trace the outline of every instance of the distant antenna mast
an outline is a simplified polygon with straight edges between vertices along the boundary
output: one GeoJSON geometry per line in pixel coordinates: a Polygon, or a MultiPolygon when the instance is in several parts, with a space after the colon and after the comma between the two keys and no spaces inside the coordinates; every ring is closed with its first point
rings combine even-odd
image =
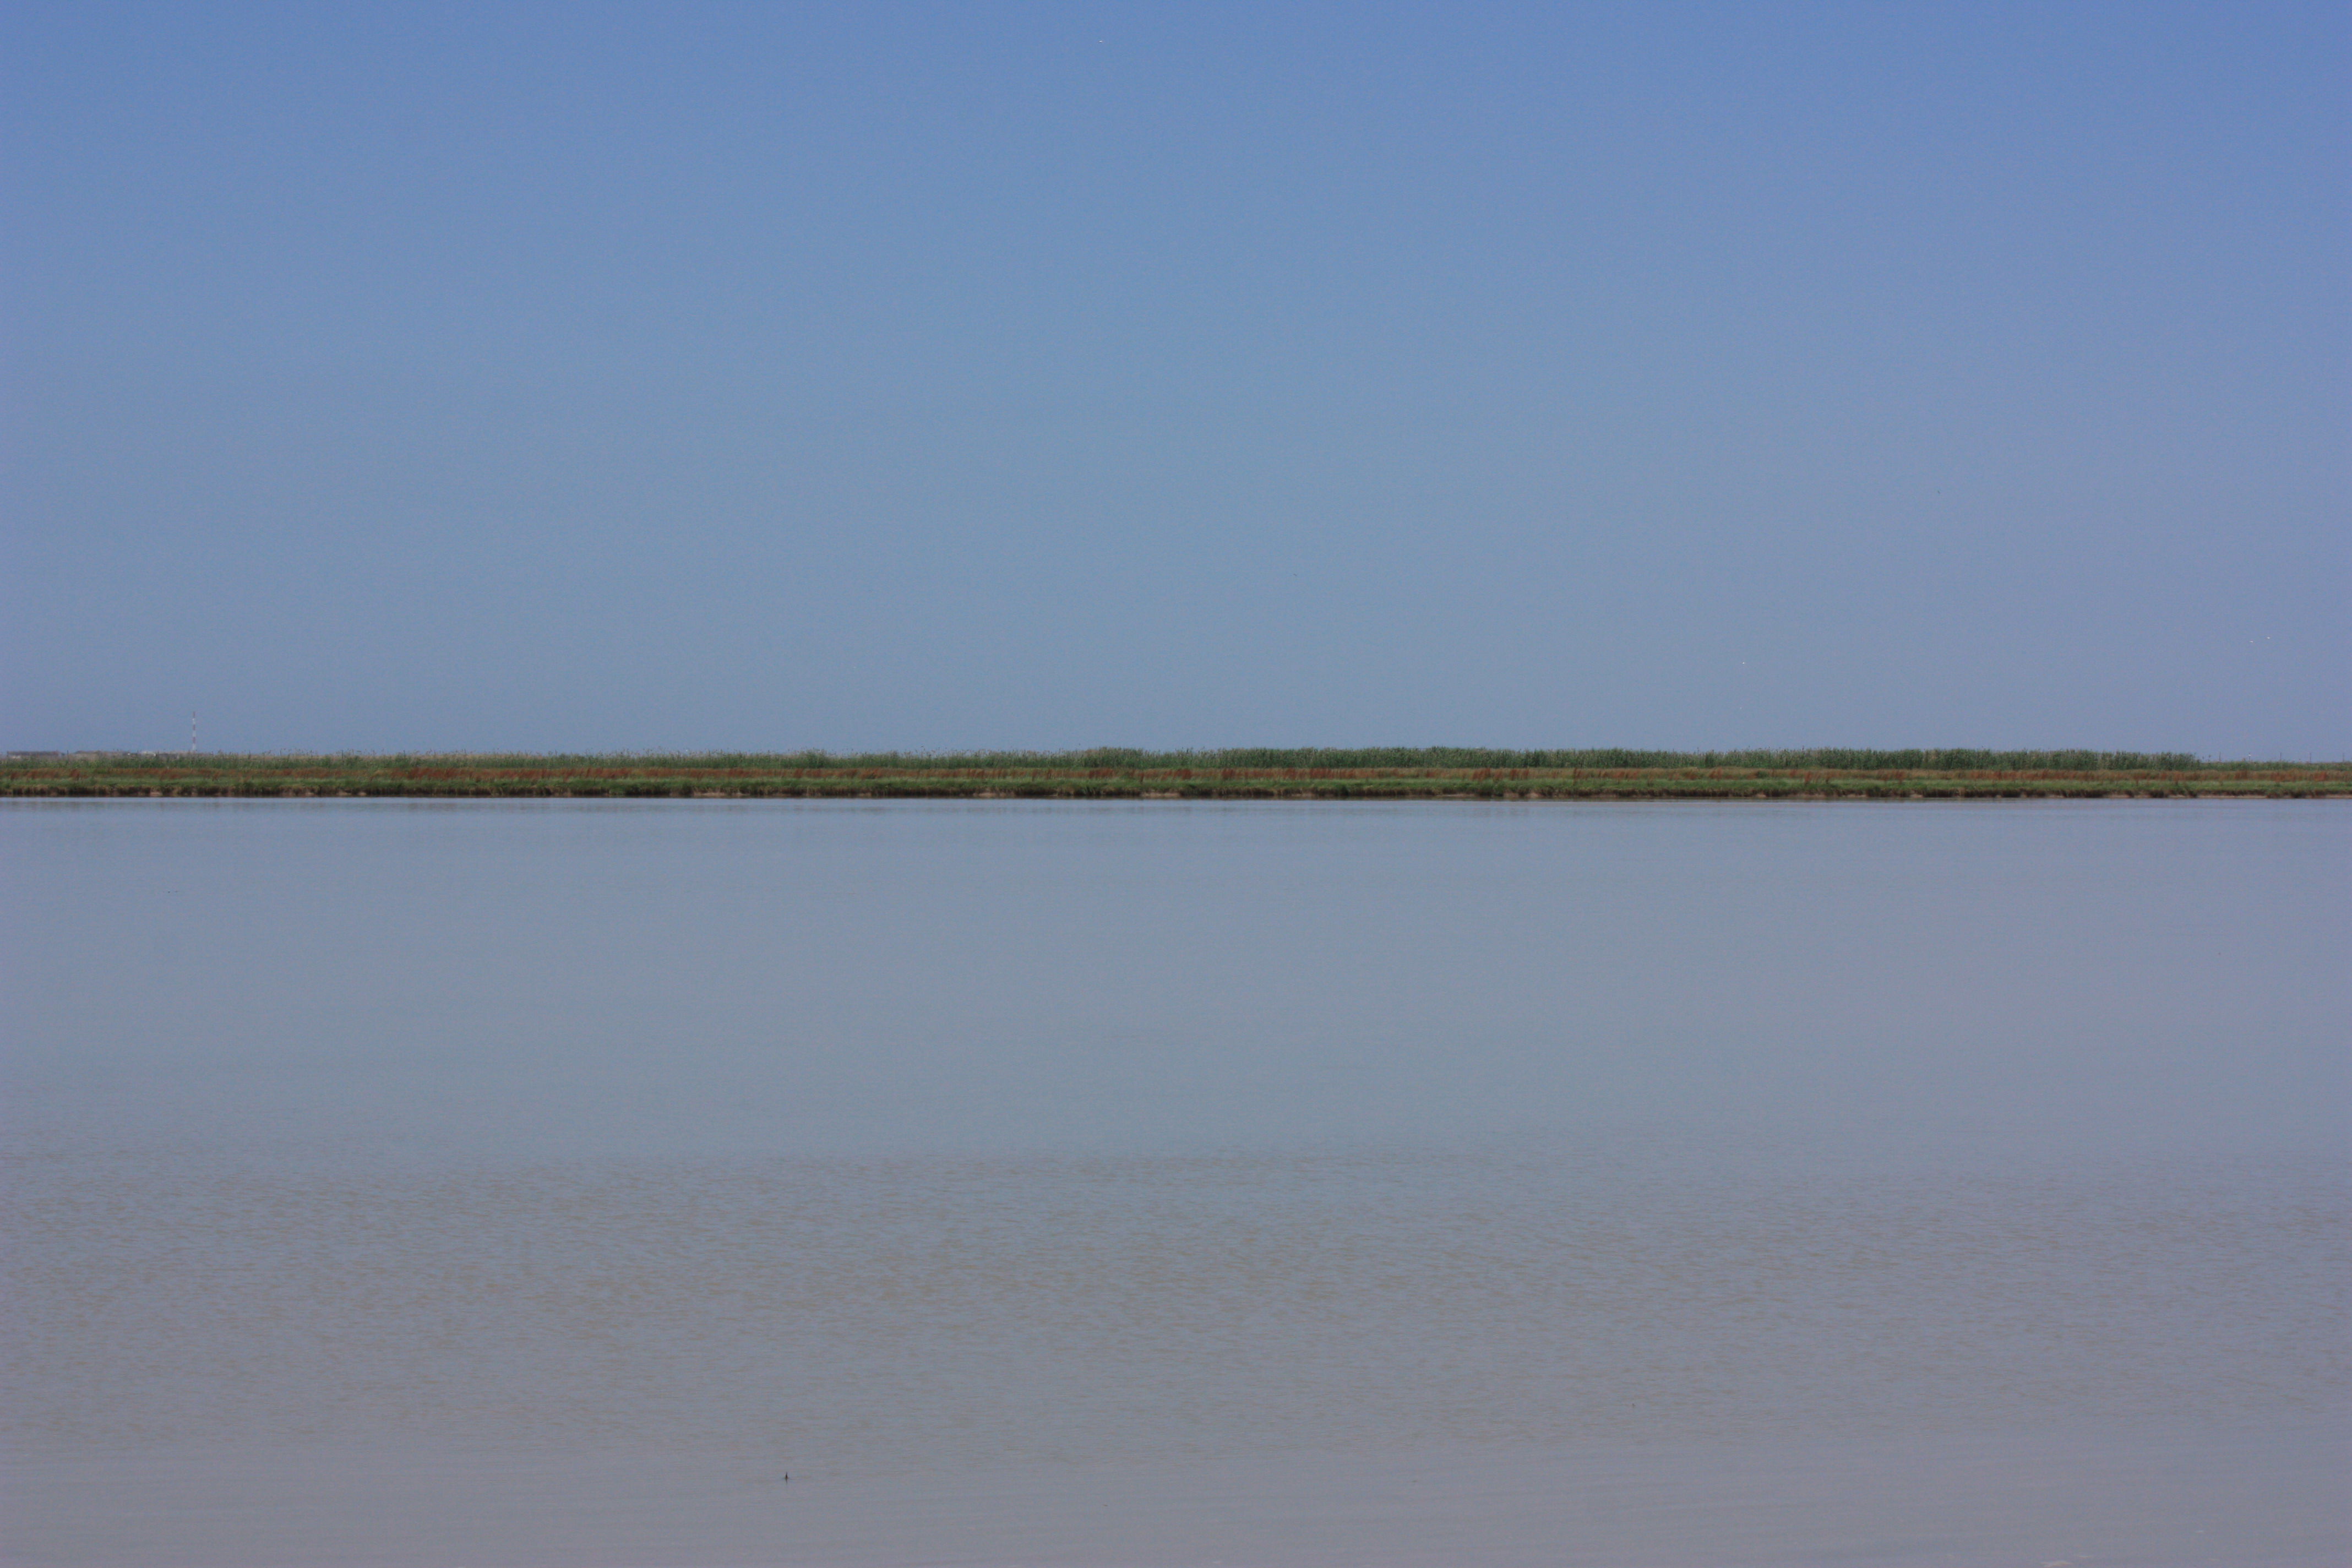
{"type": "Polygon", "coordinates": [[[191,729],[189,751],[193,755],[197,750],[197,718],[196,711],[192,710],[191,716],[191,729]]]}

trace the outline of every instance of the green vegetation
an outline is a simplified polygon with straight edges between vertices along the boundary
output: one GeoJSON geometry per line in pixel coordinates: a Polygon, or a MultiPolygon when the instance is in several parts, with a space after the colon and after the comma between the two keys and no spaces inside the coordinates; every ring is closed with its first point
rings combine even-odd
{"type": "Polygon", "coordinates": [[[2186,797],[2193,796],[2311,797],[2352,795],[2352,763],[2208,763],[2184,753],[1835,750],[1703,752],[1377,748],[1160,752],[1107,749],[1066,753],[575,755],[455,754],[310,756],[172,753],[16,753],[0,762],[0,795],[21,796],[272,796],[891,798],[1508,799],[2186,797]]]}

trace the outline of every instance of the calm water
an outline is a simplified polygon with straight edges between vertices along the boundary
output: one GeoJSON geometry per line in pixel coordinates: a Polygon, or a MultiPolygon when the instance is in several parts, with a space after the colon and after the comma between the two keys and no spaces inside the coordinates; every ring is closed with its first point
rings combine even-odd
{"type": "Polygon", "coordinates": [[[1738,806],[867,804],[17,803],[0,807],[6,891],[7,1552],[21,1563],[544,1564],[2330,1563],[2352,1558],[2347,1518],[2352,813],[2327,804],[1738,806]]]}

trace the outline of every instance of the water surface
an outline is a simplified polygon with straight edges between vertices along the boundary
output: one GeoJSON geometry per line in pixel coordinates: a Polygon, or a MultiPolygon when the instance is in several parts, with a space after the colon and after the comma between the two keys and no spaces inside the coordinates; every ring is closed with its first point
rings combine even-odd
{"type": "Polygon", "coordinates": [[[7,899],[10,1553],[21,1563],[2321,1563],[2345,1560],[2347,943],[2352,816],[2329,805],[1674,805],[155,802],[0,807],[7,899]]]}

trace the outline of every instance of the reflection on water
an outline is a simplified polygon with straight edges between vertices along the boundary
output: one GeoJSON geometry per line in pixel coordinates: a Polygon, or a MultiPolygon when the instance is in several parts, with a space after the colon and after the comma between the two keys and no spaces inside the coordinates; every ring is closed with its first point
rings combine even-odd
{"type": "Polygon", "coordinates": [[[1647,1562],[2340,1562],[2346,1310],[2343,902],[2352,818],[2326,805],[1669,807],[37,805],[0,810],[9,881],[10,1551],[26,1563],[1647,1562]]]}

